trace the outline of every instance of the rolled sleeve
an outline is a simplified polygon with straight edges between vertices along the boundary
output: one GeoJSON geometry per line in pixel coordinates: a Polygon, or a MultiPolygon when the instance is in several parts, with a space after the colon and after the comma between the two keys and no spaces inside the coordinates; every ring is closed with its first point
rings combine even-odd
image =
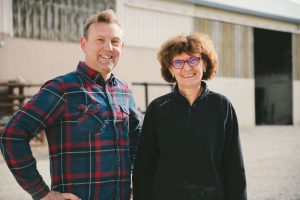
{"type": "Polygon", "coordinates": [[[30,140],[43,129],[55,122],[63,111],[64,109],[64,101],[60,86],[57,82],[50,81],[42,87],[40,91],[19,110],[15,113],[2,132],[0,136],[0,145],[3,156],[7,164],[20,186],[30,194],[35,199],[39,199],[46,195],[49,191],[49,188],[44,181],[37,169],[35,157],[33,157],[29,143],[30,140]]]}

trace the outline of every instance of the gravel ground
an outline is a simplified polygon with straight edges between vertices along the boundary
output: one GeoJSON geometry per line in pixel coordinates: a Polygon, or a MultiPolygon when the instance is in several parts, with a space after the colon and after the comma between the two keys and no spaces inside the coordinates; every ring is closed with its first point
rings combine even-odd
{"type": "Polygon", "coordinates": [[[277,126],[271,127],[265,126],[242,130],[241,137],[246,169],[248,188],[248,200],[300,200],[300,150],[300,127],[282,126],[277,126]]]}
{"type": "MultiPolygon", "coordinates": [[[[300,200],[300,126],[259,126],[252,128],[241,128],[241,139],[246,168],[248,189],[248,200],[300,200]]],[[[3,156],[0,156],[0,200],[29,200],[31,198],[16,182],[3,160],[3,156]]],[[[34,146],[32,150],[37,160],[38,168],[47,183],[50,184],[48,154],[46,146],[34,146]]]]}

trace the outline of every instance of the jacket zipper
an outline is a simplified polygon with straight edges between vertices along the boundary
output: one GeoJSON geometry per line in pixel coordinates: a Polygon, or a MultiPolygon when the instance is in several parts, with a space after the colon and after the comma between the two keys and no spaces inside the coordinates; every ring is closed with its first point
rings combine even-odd
{"type": "Polygon", "coordinates": [[[191,111],[192,107],[193,106],[189,106],[188,111],[188,128],[192,127],[191,126],[191,113],[192,109],[191,111]]]}

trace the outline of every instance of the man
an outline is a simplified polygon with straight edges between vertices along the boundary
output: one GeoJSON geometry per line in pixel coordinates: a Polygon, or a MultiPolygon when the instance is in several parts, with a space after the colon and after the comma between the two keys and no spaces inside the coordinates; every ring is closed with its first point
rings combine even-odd
{"type": "Polygon", "coordinates": [[[112,71],[118,61],[123,46],[122,31],[112,10],[106,10],[90,18],[85,24],[80,42],[82,48],[85,55],[85,61],[78,64],[77,70],[49,81],[40,90],[23,108],[16,112],[1,134],[0,147],[7,164],[21,186],[36,199],[74,199],[129,200],[130,196],[131,173],[137,144],[139,140],[141,125],[141,119],[131,92],[126,84],[113,76],[112,71]],[[38,172],[36,166],[36,162],[32,155],[29,144],[30,139],[42,129],[45,129],[49,147],[51,182],[51,191],[47,186],[38,172]]]}

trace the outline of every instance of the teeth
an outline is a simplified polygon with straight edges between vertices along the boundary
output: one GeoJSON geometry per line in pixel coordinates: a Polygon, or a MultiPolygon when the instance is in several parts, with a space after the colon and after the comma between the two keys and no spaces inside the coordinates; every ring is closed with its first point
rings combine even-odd
{"type": "Polygon", "coordinates": [[[182,77],[187,78],[194,76],[195,75],[192,74],[188,75],[182,75],[182,77]]]}
{"type": "Polygon", "coordinates": [[[101,57],[107,59],[111,59],[112,57],[113,56],[108,56],[100,55],[101,57]]]}

